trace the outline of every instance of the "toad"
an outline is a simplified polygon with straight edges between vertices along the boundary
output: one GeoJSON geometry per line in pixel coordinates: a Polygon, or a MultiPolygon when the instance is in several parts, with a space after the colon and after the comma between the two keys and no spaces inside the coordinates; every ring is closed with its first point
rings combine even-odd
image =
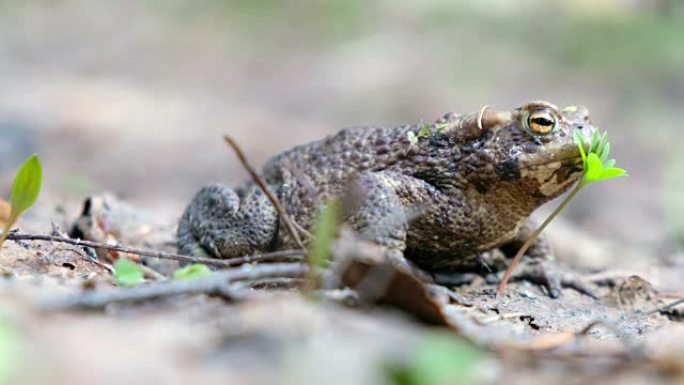
{"type": "MultiPolygon", "coordinates": [[[[587,142],[595,129],[590,123],[587,110],[582,107],[559,108],[545,101],[533,101],[511,110],[497,110],[487,107],[469,114],[449,113],[432,123],[386,127],[348,128],[321,140],[295,147],[274,157],[263,167],[261,175],[293,220],[303,228],[310,228],[321,207],[333,197],[354,196],[352,207],[346,211],[344,222],[364,238],[379,244],[393,263],[419,269],[438,280],[460,272],[482,270],[494,253],[513,254],[534,229],[528,218],[534,210],[563,193],[579,180],[583,171],[580,153],[573,139],[573,130],[578,128],[587,142]]],[[[277,211],[259,187],[251,181],[233,189],[217,183],[203,187],[190,202],[180,221],[177,234],[180,253],[193,255],[228,258],[293,247],[293,239],[282,224],[277,211]]],[[[527,252],[528,262],[521,275],[545,286],[552,297],[560,296],[562,286],[584,290],[576,280],[564,279],[552,263],[553,255],[546,239],[541,236],[527,252]]]]}

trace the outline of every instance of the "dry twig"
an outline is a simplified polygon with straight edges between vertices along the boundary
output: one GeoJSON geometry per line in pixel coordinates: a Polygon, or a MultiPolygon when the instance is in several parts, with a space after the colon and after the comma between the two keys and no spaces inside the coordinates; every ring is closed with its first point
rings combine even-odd
{"type": "Polygon", "coordinates": [[[178,295],[199,294],[207,294],[218,295],[232,300],[239,299],[254,295],[254,290],[242,290],[234,285],[236,281],[251,280],[260,280],[279,277],[297,278],[306,276],[308,270],[307,266],[301,263],[280,263],[274,264],[249,266],[249,268],[236,268],[216,272],[207,278],[172,281],[168,281],[125,289],[118,289],[103,291],[88,291],[76,296],[61,296],[57,299],[51,298],[40,303],[42,309],[47,310],[74,309],[100,309],[112,303],[122,303],[149,300],[178,295]]]}
{"type": "Polygon", "coordinates": [[[653,310],[646,314],[648,314],[661,313],[667,310],[671,309],[680,305],[684,304],[684,299],[681,299],[666,305],[657,308],[653,310]]]}
{"type": "Polygon", "coordinates": [[[285,224],[289,232],[292,236],[295,242],[300,249],[306,249],[298,233],[297,227],[291,217],[287,213],[279,201],[270,191],[267,185],[256,171],[248,162],[242,150],[232,137],[224,134],[224,139],[229,146],[233,149],[242,165],[250,175],[253,180],[260,188],[271,202],[274,206],[280,218],[285,224]]]}
{"type": "Polygon", "coordinates": [[[19,241],[20,240],[34,240],[64,243],[84,247],[98,248],[151,257],[157,258],[174,260],[183,262],[198,263],[220,267],[231,267],[247,263],[289,259],[295,259],[299,260],[303,259],[304,250],[282,250],[251,256],[247,256],[223,260],[219,259],[199,257],[170,253],[153,250],[139,249],[117,244],[113,245],[90,241],[47,235],[33,234],[9,233],[7,240],[19,241]]]}

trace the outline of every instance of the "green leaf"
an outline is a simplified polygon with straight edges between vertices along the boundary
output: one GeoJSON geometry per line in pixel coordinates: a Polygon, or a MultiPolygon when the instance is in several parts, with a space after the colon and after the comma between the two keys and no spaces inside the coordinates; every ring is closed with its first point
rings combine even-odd
{"type": "Polygon", "coordinates": [[[613,168],[604,169],[600,176],[600,180],[604,180],[625,176],[627,176],[626,170],[612,167],[613,168]]]}
{"type": "Polygon", "coordinates": [[[573,130],[574,140],[577,145],[583,160],[584,166],[584,173],[581,183],[582,186],[597,181],[611,179],[627,175],[625,170],[613,167],[616,164],[614,159],[607,160],[610,153],[611,146],[609,142],[607,133],[601,134],[597,128],[592,135],[588,151],[584,153],[584,145],[582,136],[578,129],[573,130]]]}
{"type": "Polygon", "coordinates": [[[129,260],[123,258],[119,258],[114,264],[114,273],[115,279],[118,285],[125,287],[137,286],[144,281],[143,274],[139,268],[137,264],[129,260]]]}
{"type": "Polygon", "coordinates": [[[211,275],[213,273],[205,264],[195,263],[179,269],[173,272],[172,277],[174,280],[189,279],[193,279],[206,277],[211,275]]]}
{"type": "Polygon", "coordinates": [[[609,144],[607,134],[607,132],[604,132],[599,141],[599,143],[597,147],[596,152],[599,157],[599,158],[603,158],[603,154],[607,145],[609,144]]]}
{"type": "Polygon", "coordinates": [[[309,252],[307,258],[307,262],[309,269],[308,279],[310,288],[319,287],[322,279],[321,274],[321,269],[328,266],[332,257],[332,246],[335,239],[342,212],[342,204],[339,199],[330,199],[321,209],[315,219],[313,227],[313,239],[309,247],[309,252]]]}
{"type": "Polygon", "coordinates": [[[607,160],[610,153],[610,144],[608,141],[599,155],[599,156],[602,162],[604,162],[604,167],[605,165],[606,160],[607,160]]]}
{"type": "Polygon", "coordinates": [[[314,238],[311,246],[309,263],[313,272],[313,267],[323,267],[327,265],[331,258],[331,247],[336,235],[337,229],[341,215],[341,202],[337,199],[333,199],[328,202],[320,211],[315,220],[314,225],[314,238]]]}
{"type": "Polygon", "coordinates": [[[597,128],[592,134],[589,148],[587,152],[588,155],[592,153],[595,153],[599,143],[600,138],[599,135],[599,131],[597,128]]]}
{"type": "Polygon", "coordinates": [[[597,181],[611,179],[627,175],[626,171],[623,169],[613,167],[615,160],[610,160],[604,164],[594,152],[588,155],[587,167],[583,179],[583,183],[586,184],[597,181]]]}
{"type": "Polygon", "coordinates": [[[10,214],[4,229],[0,238],[0,248],[2,246],[14,224],[22,213],[35,203],[41,190],[42,178],[42,170],[40,162],[37,156],[33,155],[21,165],[15,177],[10,194],[10,214]]]}
{"type": "Polygon", "coordinates": [[[42,170],[40,162],[37,156],[33,155],[21,165],[15,177],[12,187],[10,197],[11,212],[10,217],[10,222],[14,222],[21,214],[34,204],[38,197],[41,189],[42,179],[42,170]]]}
{"type": "Polygon", "coordinates": [[[603,170],[603,165],[599,157],[594,153],[589,153],[587,160],[587,167],[585,171],[584,178],[587,182],[592,182],[598,180],[603,170]]]}
{"type": "Polygon", "coordinates": [[[584,140],[581,133],[578,129],[573,130],[574,140],[578,147],[583,161],[584,167],[586,170],[586,164],[587,158],[585,150],[585,145],[584,140]]]}

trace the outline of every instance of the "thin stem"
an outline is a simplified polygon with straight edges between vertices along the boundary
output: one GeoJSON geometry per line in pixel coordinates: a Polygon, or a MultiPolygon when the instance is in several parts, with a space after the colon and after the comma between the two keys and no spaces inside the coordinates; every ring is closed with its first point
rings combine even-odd
{"type": "Polygon", "coordinates": [[[546,219],[530,236],[525,242],[514,257],[504,274],[504,275],[498,286],[497,293],[500,296],[504,294],[506,287],[508,281],[512,275],[514,269],[518,264],[525,253],[542,232],[548,225],[565,207],[574,197],[587,183],[582,179],[562,202],[546,219]]]}
{"type": "Polygon", "coordinates": [[[249,174],[253,180],[266,196],[273,205],[279,215],[280,219],[284,222],[286,229],[288,230],[294,241],[300,249],[307,249],[301,239],[297,229],[294,224],[294,221],[283,207],[281,203],[271,192],[267,184],[256,171],[247,160],[242,150],[235,140],[228,135],[224,135],[224,140],[233,150],[244,168],[249,174]]]}
{"type": "Polygon", "coordinates": [[[14,224],[16,220],[16,218],[12,216],[11,215],[7,222],[5,227],[3,230],[2,235],[0,235],[0,249],[1,249],[10,232],[10,230],[14,224]]]}
{"type": "Polygon", "coordinates": [[[7,238],[9,231],[8,229],[3,229],[2,235],[0,235],[0,249],[1,249],[4,242],[7,238]]]}

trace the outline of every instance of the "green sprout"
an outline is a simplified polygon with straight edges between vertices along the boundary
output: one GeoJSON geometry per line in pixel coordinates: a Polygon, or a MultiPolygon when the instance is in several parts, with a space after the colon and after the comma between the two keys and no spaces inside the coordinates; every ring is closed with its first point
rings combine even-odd
{"type": "Polygon", "coordinates": [[[585,149],[585,143],[579,130],[575,129],[573,133],[575,143],[577,143],[583,163],[583,174],[581,180],[561,203],[532,234],[526,241],[514,257],[499,284],[497,292],[501,296],[505,291],[506,285],[512,274],[513,270],[524,254],[535,240],[548,225],[565,207],[577,194],[581,189],[591,183],[620,177],[627,176],[626,170],[614,167],[615,163],[615,159],[609,159],[610,149],[610,144],[606,133],[601,134],[597,128],[592,135],[588,149],[585,149]]]}
{"type": "Polygon", "coordinates": [[[114,264],[114,275],[117,285],[124,287],[129,287],[136,286],[144,282],[143,274],[137,264],[124,258],[118,258],[114,264]]]}
{"type": "Polygon", "coordinates": [[[339,223],[342,213],[342,203],[337,199],[332,199],[325,204],[316,217],[313,227],[313,232],[314,236],[310,247],[308,260],[310,280],[316,288],[321,281],[320,270],[328,265],[332,257],[332,246],[336,236],[339,223]]]}
{"type": "Polygon", "coordinates": [[[9,218],[0,238],[0,248],[1,248],[15,222],[18,220],[19,216],[35,203],[40,193],[42,182],[42,168],[39,160],[37,156],[33,155],[22,164],[17,172],[12,185],[10,196],[10,204],[11,208],[9,218]]]}
{"type": "Polygon", "coordinates": [[[579,130],[574,129],[574,139],[579,148],[583,163],[584,174],[576,190],[580,189],[590,183],[598,181],[611,179],[623,176],[627,176],[626,170],[614,167],[615,163],[615,159],[608,159],[610,151],[610,143],[608,142],[607,133],[600,135],[598,129],[593,133],[588,150],[585,152],[583,139],[579,130]]]}

